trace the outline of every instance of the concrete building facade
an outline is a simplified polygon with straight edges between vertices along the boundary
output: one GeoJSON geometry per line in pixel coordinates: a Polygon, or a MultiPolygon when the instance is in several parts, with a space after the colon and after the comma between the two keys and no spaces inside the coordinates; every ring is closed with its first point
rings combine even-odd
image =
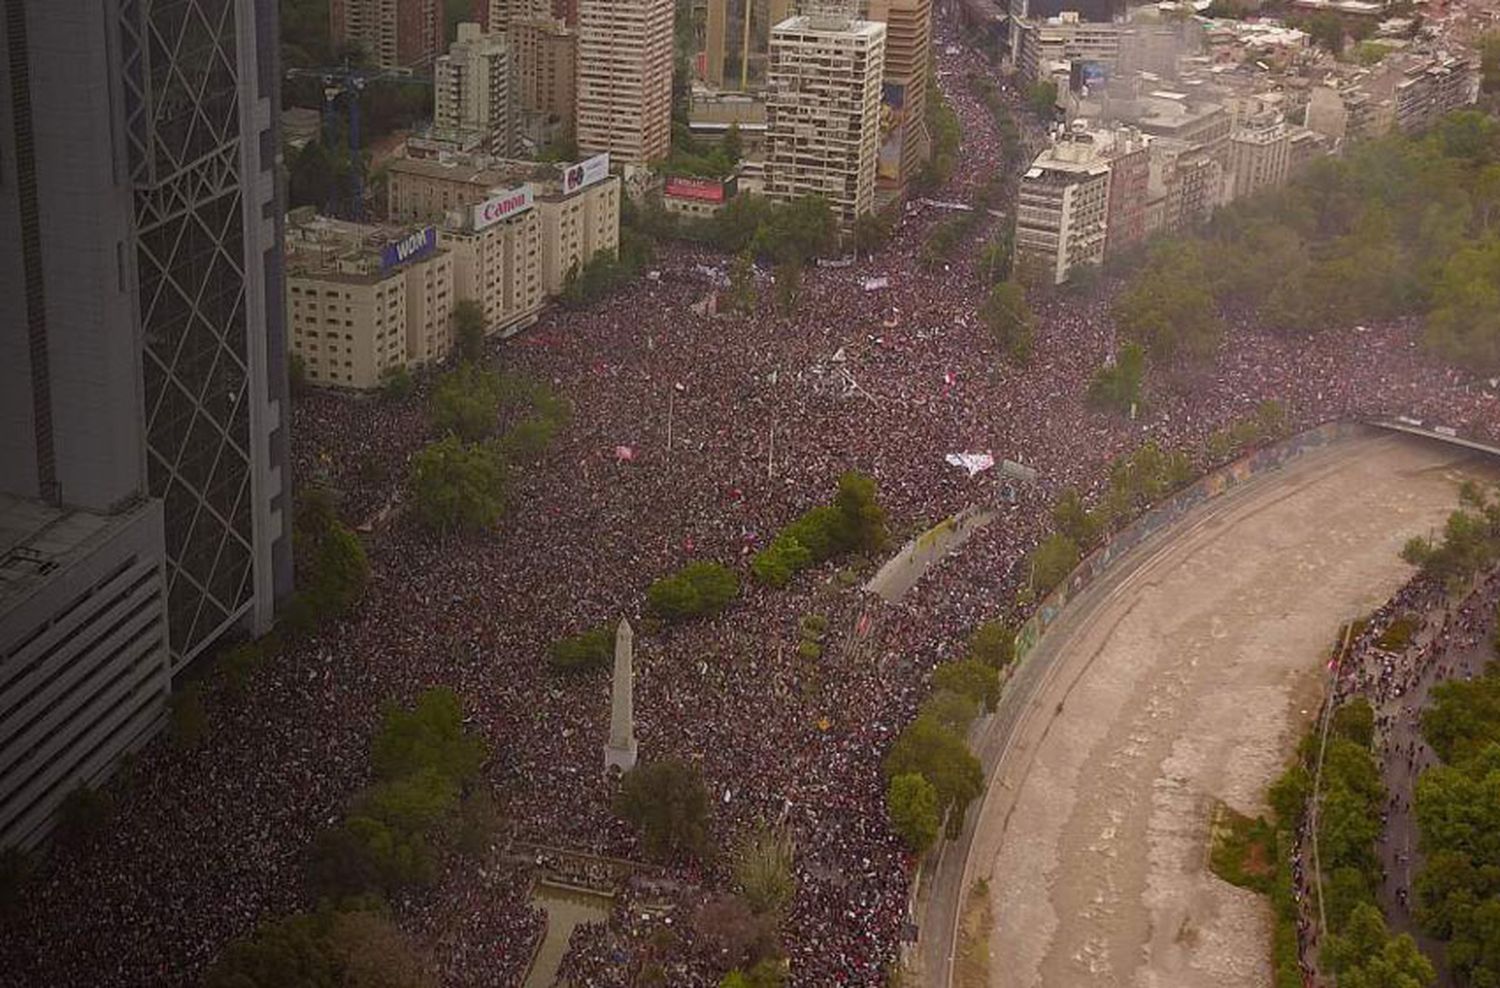
{"type": "Polygon", "coordinates": [[[931,56],[932,19],[931,0],[866,0],[868,20],[885,23],[887,28],[882,86],[883,113],[887,122],[884,127],[877,165],[877,186],[898,196],[914,178],[930,153],[930,140],[925,111],[931,56]]]}
{"type": "Polygon", "coordinates": [[[30,845],[41,839],[57,806],[74,786],[102,782],[121,755],[143,743],[161,723],[171,678],[233,625],[267,631],[277,598],[291,590],[282,272],[275,173],[278,144],[277,10],[273,0],[238,0],[201,11],[196,0],[172,6],[77,0],[20,0],[6,5],[0,35],[0,230],[15,247],[0,260],[0,286],[14,319],[0,338],[0,705],[0,844],[30,845]],[[179,29],[185,15],[201,26],[192,45],[164,50],[147,39],[179,29]],[[151,73],[130,72],[150,54],[151,73]]]}
{"type": "Polygon", "coordinates": [[[790,0],[706,0],[703,8],[704,38],[700,76],[711,87],[719,91],[752,92],[764,91],[769,81],[769,49],[771,29],[794,12],[795,4],[790,0]]]}
{"type": "Polygon", "coordinates": [[[670,153],[674,7],[671,0],[580,0],[578,19],[576,142],[581,155],[608,153],[619,164],[643,166],[664,158],[670,153]]]}
{"type": "Polygon", "coordinates": [[[396,229],[355,224],[316,217],[289,224],[287,243],[288,292],[287,305],[292,352],[300,357],[310,384],[364,390],[379,387],[388,373],[400,367],[414,367],[446,357],[452,348],[451,311],[454,299],[452,255],[438,248],[435,228],[396,229]]]}
{"type": "Polygon", "coordinates": [[[1015,251],[1018,264],[1024,269],[1031,266],[1056,285],[1067,281],[1070,270],[1082,264],[1098,264],[1104,259],[1109,203],[1110,168],[1099,143],[1086,130],[1065,134],[1054,146],[1041,152],[1020,181],[1016,208],[1015,251]]]}
{"type": "Polygon", "coordinates": [[[536,321],[545,300],[542,272],[542,223],[529,186],[502,190],[483,201],[460,211],[458,221],[440,230],[438,243],[452,254],[454,295],[456,301],[477,301],[485,315],[486,336],[512,334],[536,321]]]}
{"type": "Polygon", "coordinates": [[[880,134],[880,116],[886,25],[834,16],[802,16],[787,19],[773,27],[766,160],[766,195],[781,202],[815,194],[826,198],[845,227],[873,209],[880,134]]]}
{"type": "Polygon", "coordinates": [[[1290,133],[1279,112],[1267,110],[1250,117],[1231,134],[1227,175],[1233,178],[1229,198],[1238,199],[1251,195],[1262,189],[1283,185],[1290,174],[1290,133]]]}
{"type": "Polygon", "coordinates": [[[504,35],[484,32],[477,23],[460,23],[456,40],[446,54],[437,59],[434,68],[434,125],[441,132],[460,133],[473,130],[483,134],[483,150],[492,155],[507,156],[516,153],[520,110],[518,81],[513,58],[514,48],[504,35]]]}
{"type": "MultiPolygon", "coordinates": [[[[619,217],[622,195],[620,178],[608,174],[607,157],[601,156],[564,168],[549,177],[538,177],[536,162],[481,159],[438,161],[395,159],[389,166],[388,217],[399,223],[437,223],[462,228],[462,211],[493,196],[499,190],[524,186],[531,190],[530,211],[536,214],[542,236],[538,246],[544,294],[559,295],[571,268],[585,264],[601,251],[619,248],[619,217]],[[453,213],[460,213],[457,223],[450,222],[453,213]]],[[[459,290],[458,298],[469,297],[459,290]]]]}
{"type": "Polygon", "coordinates": [[[335,49],[347,46],[359,48],[376,67],[384,69],[409,68],[429,68],[444,49],[447,38],[443,0],[329,0],[330,32],[335,49]]]}
{"type": "Polygon", "coordinates": [[[519,100],[523,113],[541,115],[544,124],[555,123],[559,135],[569,137],[575,135],[577,33],[558,20],[550,17],[514,21],[508,31],[514,55],[515,74],[519,88],[519,100]]]}

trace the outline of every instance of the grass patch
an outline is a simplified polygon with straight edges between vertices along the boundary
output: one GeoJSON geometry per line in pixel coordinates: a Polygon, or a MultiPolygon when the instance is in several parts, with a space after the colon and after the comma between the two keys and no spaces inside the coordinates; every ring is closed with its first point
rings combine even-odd
{"type": "Polygon", "coordinates": [[[1404,614],[1394,619],[1381,635],[1377,641],[1377,645],[1384,650],[1394,652],[1404,651],[1413,642],[1419,623],[1416,616],[1409,614],[1404,614]]]}
{"type": "Polygon", "coordinates": [[[964,905],[957,951],[954,961],[952,984],[958,988],[987,988],[990,984],[990,960],[989,937],[993,924],[992,908],[987,880],[982,879],[975,882],[964,905]]]}
{"type": "Polygon", "coordinates": [[[1264,894],[1272,893],[1277,867],[1277,837],[1274,828],[1263,817],[1252,818],[1237,812],[1223,803],[1217,803],[1211,819],[1211,837],[1210,868],[1215,875],[1234,885],[1264,894]]]}

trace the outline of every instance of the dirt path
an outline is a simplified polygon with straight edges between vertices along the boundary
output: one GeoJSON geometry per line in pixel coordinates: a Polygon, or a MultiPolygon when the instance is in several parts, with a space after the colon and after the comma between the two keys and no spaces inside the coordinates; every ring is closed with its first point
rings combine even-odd
{"type": "Polygon", "coordinates": [[[1061,651],[1014,731],[988,790],[966,879],[988,878],[993,901],[993,986],[1140,986],[1144,988],[1260,988],[1269,983],[1269,914],[1262,899],[1214,880],[1206,871],[1207,814],[1214,797],[1242,811],[1260,812],[1263,793],[1316,702],[1316,675],[1328,642],[1342,620],[1377,607],[1399,584],[1407,571],[1396,555],[1404,539],[1438,525],[1455,504],[1456,481],[1472,461],[1449,448],[1392,437],[1371,437],[1312,454],[1189,517],[1173,537],[1155,542],[1075,603],[1037,648],[1061,651]]]}

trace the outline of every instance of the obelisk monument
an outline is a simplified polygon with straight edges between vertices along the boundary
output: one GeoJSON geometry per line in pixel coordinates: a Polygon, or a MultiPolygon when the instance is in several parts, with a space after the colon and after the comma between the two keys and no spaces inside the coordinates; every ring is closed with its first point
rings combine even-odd
{"type": "Polygon", "coordinates": [[[637,762],[637,743],[634,733],[633,708],[633,631],[627,620],[622,618],[617,629],[615,644],[610,731],[609,738],[604,750],[604,762],[606,774],[612,768],[618,768],[622,773],[630,771],[637,762]]]}

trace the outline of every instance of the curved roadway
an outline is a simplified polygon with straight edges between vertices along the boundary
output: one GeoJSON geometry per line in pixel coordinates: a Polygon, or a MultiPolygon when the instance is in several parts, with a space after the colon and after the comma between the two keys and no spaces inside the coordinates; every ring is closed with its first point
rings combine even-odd
{"type": "Polygon", "coordinates": [[[1269,911],[1261,899],[1219,882],[1206,873],[1207,814],[1215,798],[1254,812],[1318,699],[1320,661],[1340,622],[1383,603],[1408,573],[1396,555],[1405,539],[1433,528],[1456,506],[1456,483],[1476,466],[1468,453],[1421,440],[1371,435],[1310,453],[1203,506],[1138,548],[1068,607],[1015,674],[997,713],[978,725],[976,746],[989,778],[983,805],[972,809],[961,840],[945,846],[933,872],[918,945],[924,985],[949,985],[961,902],[976,878],[989,878],[993,914],[991,986],[1080,988],[1091,985],[1235,988],[1269,984],[1269,911]]]}

